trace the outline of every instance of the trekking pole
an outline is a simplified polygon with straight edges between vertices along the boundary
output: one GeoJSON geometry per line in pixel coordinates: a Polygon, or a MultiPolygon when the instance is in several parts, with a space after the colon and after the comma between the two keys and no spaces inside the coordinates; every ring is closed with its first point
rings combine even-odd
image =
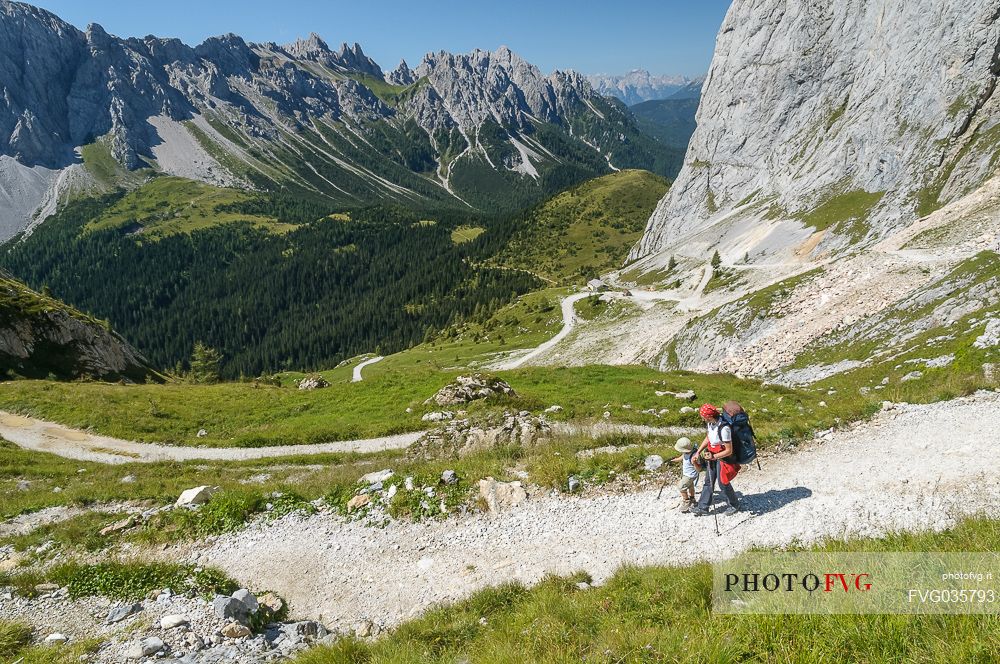
{"type": "MultiPolygon", "coordinates": [[[[712,510],[714,502],[714,496],[716,479],[712,474],[712,468],[709,461],[708,472],[705,479],[710,482],[709,510],[712,510]]],[[[721,536],[721,534],[718,523],[718,517],[717,513],[713,511],[713,513],[715,524],[715,528],[717,536],[721,536]]],[[[715,461],[715,468],[718,473],[719,462],[715,461]]]]}
{"type": "Polygon", "coordinates": [[[664,474],[664,478],[657,495],[656,500],[659,500],[666,485],[668,481],[668,474],[665,470],[664,474]]]}

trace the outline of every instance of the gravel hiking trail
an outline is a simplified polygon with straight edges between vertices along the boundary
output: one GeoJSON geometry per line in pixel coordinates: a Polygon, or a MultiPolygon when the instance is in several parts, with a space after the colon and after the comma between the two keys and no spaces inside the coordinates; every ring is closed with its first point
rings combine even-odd
{"type": "Polygon", "coordinates": [[[534,495],[517,508],[495,515],[477,513],[431,522],[390,521],[383,527],[373,527],[325,512],[312,516],[292,515],[276,522],[260,523],[185,554],[200,564],[215,564],[249,587],[269,587],[289,600],[294,614],[348,627],[367,619],[383,626],[395,625],[437,603],[457,600],[481,588],[514,580],[534,584],[547,573],[566,574],[585,569],[600,584],[622,565],[680,564],[731,557],[753,546],[772,548],[829,538],[876,537],[892,531],[948,528],[962,515],[982,513],[996,517],[1000,493],[991,464],[982,462],[982,413],[1000,408],[1000,393],[981,392],[973,396],[936,404],[891,406],[872,418],[801,446],[795,451],[762,459],[762,471],[753,466],[744,469],[733,483],[742,497],[742,511],[731,517],[718,516],[721,535],[716,535],[713,518],[679,513],[672,481],[661,500],[656,500],[659,478],[650,481],[648,488],[635,493],[578,497],[534,495]]]}
{"type": "Polygon", "coordinates": [[[577,320],[575,312],[575,303],[593,294],[593,293],[585,291],[566,296],[561,302],[561,310],[564,324],[560,332],[550,339],[524,354],[507,360],[494,367],[499,370],[510,370],[515,369],[543,354],[564,339],[573,329],[577,320]]]}
{"type": "MultiPolygon", "coordinates": [[[[189,447],[131,441],[95,434],[55,423],[0,411],[0,437],[25,449],[52,453],[66,458],[110,464],[142,462],[205,460],[235,461],[299,455],[352,452],[363,453],[406,448],[422,436],[426,431],[416,431],[375,438],[340,441],[326,443],[255,447],[189,447]]],[[[659,427],[599,421],[593,423],[551,422],[553,433],[560,435],[589,435],[595,438],[615,434],[644,436],[672,436],[689,434],[692,430],[685,427],[659,427]]]]}
{"type": "Polygon", "coordinates": [[[424,434],[420,431],[375,438],[312,444],[244,448],[230,447],[205,448],[176,446],[130,441],[94,434],[53,423],[0,411],[0,436],[25,449],[51,453],[71,459],[111,464],[138,462],[205,460],[230,461],[299,455],[351,452],[369,452],[406,448],[424,434]]]}
{"type": "Polygon", "coordinates": [[[363,380],[362,371],[365,367],[379,362],[383,360],[384,356],[376,356],[360,363],[354,367],[352,377],[352,382],[360,382],[363,380]]]}

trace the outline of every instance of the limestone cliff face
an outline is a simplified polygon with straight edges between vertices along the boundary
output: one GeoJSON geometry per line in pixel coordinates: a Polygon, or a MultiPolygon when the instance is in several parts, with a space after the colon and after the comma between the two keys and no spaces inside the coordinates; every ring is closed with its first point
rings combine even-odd
{"type": "MultiPolygon", "coordinates": [[[[735,0],[718,35],[715,54],[704,88],[697,126],[680,175],[649,221],[646,233],[629,258],[636,259],[676,246],[679,240],[739,216],[761,225],[797,222],[826,232],[814,252],[868,242],[971,191],[995,172],[1000,153],[1000,95],[995,93],[1000,66],[1000,0],[735,0]]],[[[788,242],[801,242],[802,234],[788,233],[788,242]]]]}

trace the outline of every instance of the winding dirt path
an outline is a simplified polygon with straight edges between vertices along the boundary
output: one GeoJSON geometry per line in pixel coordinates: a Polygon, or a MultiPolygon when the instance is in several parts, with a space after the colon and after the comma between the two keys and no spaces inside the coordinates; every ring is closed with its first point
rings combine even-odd
{"type": "MultiPolygon", "coordinates": [[[[417,431],[375,438],[313,444],[255,447],[186,447],[124,440],[91,433],[55,423],[0,411],[0,437],[29,450],[51,453],[71,459],[111,464],[146,462],[202,460],[231,461],[343,452],[373,452],[394,449],[404,449],[421,437],[425,432],[417,431]]],[[[674,436],[691,434],[692,430],[685,427],[661,427],[599,421],[594,423],[552,422],[552,431],[558,435],[589,435],[595,438],[615,434],[622,434],[643,436],[674,436]]]]}
{"type": "Polygon", "coordinates": [[[362,371],[365,367],[379,362],[383,360],[384,356],[376,356],[360,363],[354,367],[352,377],[352,382],[360,382],[363,380],[362,371]]]}
{"type": "Polygon", "coordinates": [[[369,452],[406,448],[424,434],[420,431],[376,438],[313,444],[240,448],[230,447],[208,448],[174,446],[130,441],[89,433],[54,423],[0,411],[0,436],[25,449],[51,453],[68,458],[110,464],[146,462],[204,460],[229,461],[342,452],[369,452]]]}
{"type": "Polygon", "coordinates": [[[561,308],[564,325],[560,332],[550,339],[525,354],[513,359],[506,360],[495,367],[500,370],[509,370],[517,368],[545,353],[569,335],[575,326],[577,319],[575,312],[575,303],[593,294],[587,291],[583,291],[568,296],[561,301],[561,308]]]}
{"type": "Polygon", "coordinates": [[[249,587],[270,587],[289,600],[297,616],[320,619],[330,626],[349,627],[364,618],[392,626],[438,603],[459,599],[481,588],[513,580],[534,584],[547,573],[566,574],[585,569],[600,584],[623,565],[680,564],[731,557],[751,547],[774,548],[828,538],[876,537],[889,532],[948,528],[961,516],[979,513],[996,516],[1000,493],[991,465],[981,463],[981,414],[1000,408],[1000,393],[983,392],[972,397],[930,405],[894,407],[866,422],[801,447],[796,452],[763,459],[763,470],[746,467],[733,483],[742,496],[742,511],[732,517],[719,516],[720,536],[714,530],[714,519],[679,513],[672,484],[662,500],[657,500],[658,477],[637,493],[576,497],[536,494],[518,508],[496,515],[476,514],[423,523],[395,520],[377,528],[326,513],[256,525],[241,533],[225,536],[193,556],[200,564],[215,564],[249,587]]]}

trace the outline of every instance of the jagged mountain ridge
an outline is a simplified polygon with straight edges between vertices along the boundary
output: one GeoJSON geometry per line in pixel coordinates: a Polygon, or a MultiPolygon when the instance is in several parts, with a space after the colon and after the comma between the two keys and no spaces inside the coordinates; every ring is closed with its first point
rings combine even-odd
{"type": "Polygon", "coordinates": [[[1000,68],[1000,3],[996,0],[934,0],[913,4],[898,0],[854,0],[832,3],[735,0],[718,35],[715,55],[705,84],[695,131],[679,178],[651,218],[643,238],[629,257],[663,262],[670,253],[693,245],[718,244],[726,260],[726,246],[739,247],[737,260],[747,252],[753,259],[786,260],[805,255],[818,256],[873,242],[975,189],[995,172],[1000,148],[1000,100],[994,93],[1000,68]]]}
{"type": "Polygon", "coordinates": [[[4,0],[0,2],[0,82],[5,90],[0,106],[0,197],[11,203],[0,215],[0,239],[6,238],[55,208],[69,186],[85,189],[93,173],[79,157],[80,147],[95,143],[126,170],[152,166],[164,172],[218,184],[265,189],[276,188],[351,205],[389,199],[408,204],[467,206],[482,209],[516,205],[585,178],[627,166],[663,171],[679,167],[679,158],[640,133],[626,110],[595,93],[580,75],[558,72],[547,76],[506,48],[461,55],[430,53],[414,71],[403,64],[388,75],[357,44],[334,51],[316,35],[287,45],[247,43],[233,34],[210,38],[194,48],[177,40],[153,37],[119,39],[92,24],[84,33],[43,9],[4,0]]]}

